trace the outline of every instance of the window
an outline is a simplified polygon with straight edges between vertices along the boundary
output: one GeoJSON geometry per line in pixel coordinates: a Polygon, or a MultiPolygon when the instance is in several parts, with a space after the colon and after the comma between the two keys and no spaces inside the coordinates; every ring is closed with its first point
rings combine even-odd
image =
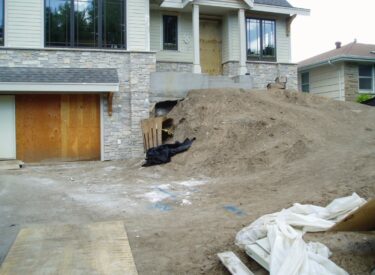
{"type": "Polygon", "coordinates": [[[4,46],[4,0],[0,0],[0,46],[4,46]]]}
{"type": "Polygon", "coordinates": [[[309,73],[307,72],[301,74],[301,84],[302,92],[306,92],[306,93],[310,92],[310,86],[309,77],[309,73]]]}
{"type": "Polygon", "coordinates": [[[46,34],[46,46],[63,47],[77,47],[100,48],[126,48],[125,12],[126,4],[125,0],[45,0],[45,8],[46,18],[45,22],[46,34]]]}
{"type": "Polygon", "coordinates": [[[164,15],[163,18],[163,49],[166,50],[178,50],[178,20],[177,16],[164,15]]]}
{"type": "Polygon", "coordinates": [[[359,71],[359,90],[364,91],[370,91],[370,92],[374,91],[374,79],[373,66],[369,65],[359,65],[358,69],[359,71]]]}
{"type": "Polygon", "coordinates": [[[276,61],[276,24],[274,20],[259,19],[251,18],[246,18],[247,40],[247,55],[249,60],[261,60],[276,61]]]}

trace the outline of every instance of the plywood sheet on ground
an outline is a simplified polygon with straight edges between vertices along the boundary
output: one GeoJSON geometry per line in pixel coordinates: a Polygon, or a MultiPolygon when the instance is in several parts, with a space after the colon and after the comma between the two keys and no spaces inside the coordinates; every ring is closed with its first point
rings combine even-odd
{"type": "Polygon", "coordinates": [[[11,274],[124,274],[132,275],[138,273],[137,272],[123,222],[105,222],[85,225],[58,225],[28,228],[22,229],[18,235],[14,244],[7,256],[0,270],[0,275],[11,274]]]}
{"type": "Polygon", "coordinates": [[[17,158],[27,162],[54,161],[100,160],[100,106],[99,95],[16,95],[16,125],[17,147],[17,158]]]}
{"type": "Polygon", "coordinates": [[[330,231],[375,231],[375,199],[372,199],[364,205],[349,215],[344,219],[340,222],[335,225],[330,231]]]}

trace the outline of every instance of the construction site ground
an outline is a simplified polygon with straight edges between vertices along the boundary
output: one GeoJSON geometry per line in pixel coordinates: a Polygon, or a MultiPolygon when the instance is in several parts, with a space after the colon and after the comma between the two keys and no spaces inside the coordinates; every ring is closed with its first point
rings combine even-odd
{"type": "MultiPolygon", "coordinates": [[[[237,232],[261,216],[289,207],[295,202],[315,204],[324,206],[335,198],[357,193],[366,199],[375,197],[375,108],[286,92],[248,92],[236,90],[192,93],[169,114],[176,122],[176,139],[195,136],[197,140],[189,151],[175,157],[170,164],[145,168],[141,167],[142,159],[125,161],[62,163],[26,165],[22,170],[0,171],[0,263],[4,259],[20,228],[40,224],[79,224],[100,221],[124,221],[139,274],[228,274],[215,254],[232,249],[256,275],[267,273],[233,244],[237,232]]],[[[370,232],[360,233],[321,233],[307,234],[304,239],[323,242],[333,252],[332,260],[351,274],[369,274],[375,267],[375,234],[370,232]]]]}

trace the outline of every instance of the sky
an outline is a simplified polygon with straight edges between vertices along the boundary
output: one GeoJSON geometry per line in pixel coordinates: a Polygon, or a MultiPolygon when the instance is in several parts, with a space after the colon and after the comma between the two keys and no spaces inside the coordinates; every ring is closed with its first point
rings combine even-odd
{"type": "Polygon", "coordinates": [[[311,16],[304,16],[300,15],[293,21],[292,28],[292,62],[298,62],[321,53],[334,49],[336,41],[340,41],[344,45],[353,42],[356,38],[358,43],[375,44],[375,22],[374,18],[375,10],[375,0],[358,0],[354,1],[346,0],[288,0],[295,7],[307,8],[311,10],[311,16]]]}

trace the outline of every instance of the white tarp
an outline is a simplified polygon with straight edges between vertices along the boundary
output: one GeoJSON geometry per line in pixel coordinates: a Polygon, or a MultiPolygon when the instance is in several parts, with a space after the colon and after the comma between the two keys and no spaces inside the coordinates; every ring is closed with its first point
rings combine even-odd
{"type": "Polygon", "coordinates": [[[350,213],[351,213],[367,202],[355,193],[352,196],[336,199],[327,206],[322,207],[311,205],[302,205],[297,203],[289,208],[273,214],[265,215],[240,231],[236,237],[236,244],[245,250],[248,245],[255,243],[258,240],[267,237],[271,248],[270,263],[270,275],[311,275],[315,274],[326,275],[343,275],[348,273],[328,259],[331,254],[328,248],[324,245],[320,243],[306,243],[303,239],[304,232],[319,232],[326,231],[350,213]]]}

